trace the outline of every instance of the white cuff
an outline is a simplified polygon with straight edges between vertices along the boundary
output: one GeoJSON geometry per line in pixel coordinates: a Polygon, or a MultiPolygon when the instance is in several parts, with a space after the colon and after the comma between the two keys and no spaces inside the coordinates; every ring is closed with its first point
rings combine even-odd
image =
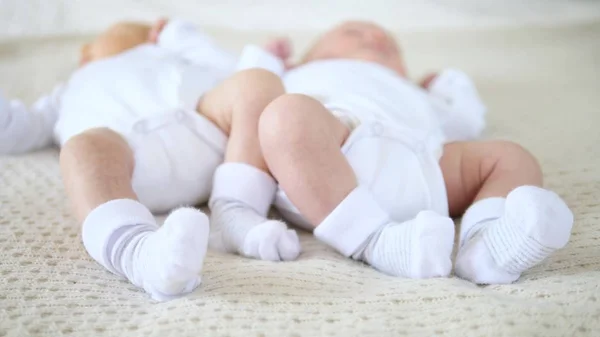
{"type": "Polygon", "coordinates": [[[184,41],[190,37],[200,36],[200,33],[196,26],[189,22],[181,20],[176,19],[169,21],[160,33],[158,37],[157,44],[164,47],[169,48],[175,47],[179,45],[184,41]]]}
{"type": "Polygon", "coordinates": [[[261,68],[270,71],[278,76],[282,75],[285,69],[284,64],[280,59],[260,47],[253,45],[247,45],[243,50],[238,61],[237,68],[238,71],[246,69],[257,68],[261,68]]]}
{"type": "Polygon", "coordinates": [[[445,69],[437,76],[433,80],[429,87],[429,91],[433,94],[448,98],[452,98],[456,93],[453,89],[461,87],[464,88],[476,88],[473,82],[467,74],[461,70],[449,68],[450,69],[445,69]]]}
{"type": "Polygon", "coordinates": [[[113,234],[118,230],[137,225],[146,225],[150,229],[158,229],[155,219],[149,210],[139,202],[131,199],[117,199],[105,203],[97,207],[89,213],[82,225],[82,241],[89,255],[96,261],[115,274],[120,274],[120,272],[113,264],[111,255],[114,242],[113,234]]]}
{"type": "Polygon", "coordinates": [[[358,186],[340,203],[314,231],[314,235],[320,240],[334,248],[346,257],[350,256],[355,253],[374,232],[390,221],[389,216],[380,206],[367,188],[358,186]]]}
{"type": "Polygon", "coordinates": [[[209,206],[215,201],[220,199],[240,201],[253,209],[260,215],[265,216],[272,205],[277,187],[276,181],[268,174],[248,164],[227,162],[221,165],[217,168],[214,174],[213,186],[209,206]]]}
{"type": "Polygon", "coordinates": [[[506,199],[501,197],[492,197],[477,201],[468,208],[462,218],[460,229],[460,247],[474,235],[473,230],[477,228],[477,225],[489,220],[500,218],[503,214],[505,207],[505,203],[506,199]]]}
{"type": "Polygon", "coordinates": [[[438,111],[443,130],[448,141],[467,140],[474,139],[480,136],[485,127],[485,117],[487,110],[486,106],[482,102],[474,83],[464,72],[454,69],[447,69],[434,79],[429,89],[433,104],[438,111]]]}

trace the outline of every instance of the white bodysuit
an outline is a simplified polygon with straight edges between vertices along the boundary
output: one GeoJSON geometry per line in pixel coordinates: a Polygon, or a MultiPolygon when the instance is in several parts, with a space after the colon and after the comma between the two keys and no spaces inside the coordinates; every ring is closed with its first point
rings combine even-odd
{"type": "MultiPolygon", "coordinates": [[[[473,84],[464,73],[454,70],[446,70],[433,82],[429,92],[418,87],[389,69],[374,63],[354,60],[324,60],[312,62],[287,72],[283,78],[287,93],[301,93],[317,99],[353,131],[341,149],[356,173],[359,185],[367,185],[382,207],[389,212],[393,220],[400,222],[411,219],[421,210],[433,210],[442,215],[448,215],[448,206],[444,181],[439,165],[443,144],[451,141],[472,139],[478,136],[484,128],[485,107],[481,103],[473,84]]],[[[286,219],[304,227],[310,228],[306,221],[288,199],[281,189],[275,198],[275,205],[286,219]]]]}
{"type": "MultiPolygon", "coordinates": [[[[136,163],[132,179],[133,188],[141,202],[153,212],[164,212],[183,205],[193,205],[207,201],[211,190],[214,170],[222,162],[227,138],[217,126],[196,112],[197,105],[202,95],[237,70],[253,67],[262,67],[279,74],[283,71],[283,65],[257,46],[247,46],[239,58],[219,48],[207,37],[190,24],[174,19],[163,29],[156,44],[144,44],[110,58],[92,62],[74,72],[67,82],[48,96],[40,99],[29,112],[21,102],[13,101],[6,109],[12,109],[12,114],[0,113],[0,153],[14,153],[30,151],[48,145],[53,141],[62,146],[72,137],[92,128],[106,127],[118,133],[126,139],[133,151],[136,163]]],[[[0,109],[4,108],[0,97],[0,109]]]]}

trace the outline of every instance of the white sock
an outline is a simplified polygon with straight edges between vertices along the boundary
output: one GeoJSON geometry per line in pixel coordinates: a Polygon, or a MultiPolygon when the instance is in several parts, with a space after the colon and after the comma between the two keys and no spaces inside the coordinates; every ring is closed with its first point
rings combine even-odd
{"type": "Polygon", "coordinates": [[[267,213],[273,201],[277,186],[275,180],[268,174],[252,166],[241,163],[225,163],[218,167],[214,176],[213,190],[209,204],[211,211],[211,222],[213,229],[210,242],[212,248],[253,258],[272,261],[286,260],[294,260],[300,254],[300,245],[298,237],[294,230],[289,230],[283,222],[266,218],[267,213]]]}
{"type": "Polygon", "coordinates": [[[444,277],[449,275],[452,265],[451,256],[454,240],[454,224],[450,218],[441,216],[431,211],[422,211],[414,219],[401,223],[391,221],[387,213],[381,208],[368,190],[359,186],[349,194],[319,226],[313,231],[316,237],[333,247],[345,256],[368,263],[375,268],[389,275],[412,278],[444,277]]]}
{"type": "Polygon", "coordinates": [[[493,197],[478,201],[470,207],[468,209],[463,216],[461,221],[460,232],[459,250],[476,234],[486,225],[488,221],[498,219],[504,212],[506,199],[501,197],[493,197]]]}
{"type": "Polygon", "coordinates": [[[110,271],[126,278],[135,285],[144,289],[157,301],[163,301],[193,291],[201,282],[200,274],[207,248],[209,227],[207,216],[194,208],[181,208],[171,212],[160,229],[149,210],[139,202],[128,199],[117,199],[99,206],[88,215],[83,224],[82,237],[84,245],[91,257],[110,271]]]}
{"type": "Polygon", "coordinates": [[[501,198],[484,199],[473,204],[465,214],[461,231],[461,244],[456,260],[455,271],[458,276],[479,284],[511,283],[517,280],[523,272],[538,264],[556,250],[565,246],[569,239],[573,221],[573,214],[561,198],[553,192],[535,186],[521,186],[510,192],[505,201],[501,198]]]}

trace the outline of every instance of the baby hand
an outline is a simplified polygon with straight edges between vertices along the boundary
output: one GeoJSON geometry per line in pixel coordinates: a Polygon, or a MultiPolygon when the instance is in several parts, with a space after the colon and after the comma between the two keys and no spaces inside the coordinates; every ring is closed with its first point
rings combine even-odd
{"type": "Polygon", "coordinates": [[[269,42],[265,45],[265,49],[269,52],[283,61],[286,69],[292,68],[291,67],[289,60],[292,54],[292,44],[288,38],[281,37],[273,40],[269,42]]]}
{"type": "Polygon", "coordinates": [[[431,73],[427,75],[421,80],[420,85],[423,89],[428,90],[430,87],[434,79],[439,76],[439,73],[431,73]]]}
{"type": "Polygon", "coordinates": [[[150,43],[154,43],[154,44],[158,42],[158,38],[164,28],[168,23],[168,19],[165,18],[161,18],[153,25],[150,31],[148,36],[148,40],[150,43]]]}

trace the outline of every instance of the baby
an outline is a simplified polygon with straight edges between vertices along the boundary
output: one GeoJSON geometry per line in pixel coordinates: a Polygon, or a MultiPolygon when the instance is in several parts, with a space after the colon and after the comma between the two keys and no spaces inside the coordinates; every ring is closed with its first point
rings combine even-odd
{"type": "Polygon", "coordinates": [[[297,234],[280,221],[270,221],[264,218],[273,198],[266,204],[252,201],[242,205],[237,200],[238,186],[252,187],[259,182],[274,190],[276,183],[268,174],[258,141],[258,118],[268,103],[285,92],[278,75],[284,67],[276,57],[255,46],[247,46],[239,59],[217,47],[209,38],[186,22],[161,20],[153,26],[136,23],[120,23],[113,26],[82,49],[81,67],[74,72],[66,83],[34,104],[31,110],[18,101],[9,102],[0,98],[0,153],[21,153],[41,148],[55,142],[61,146],[60,163],[65,187],[78,221],[82,222],[82,240],[89,255],[111,272],[124,277],[145,290],[156,300],[165,300],[191,291],[198,286],[209,237],[208,218],[198,210],[182,206],[206,202],[211,192],[215,170],[219,167],[211,203],[216,224],[224,220],[235,233],[227,237],[226,246],[245,256],[275,260],[293,260],[299,255],[300,247],[297,234]],[[159,213],[172,211],[161,228],[151,212],[159,213]],[[234,220],[239,208],[244,210],[243,224],[234,220]]]}
{"type": "Polygon", "coordinates": [[[389,275],[412,278],[446,277],[452,272],[451,256],[455,232],[452,217],[462,217],[458,253],[455,263],[455,272],[459,277],[481,284],[509,283],[518,279],[523,272],[536,265],[568,242],[573,222],[573,214],[557,194],[542,188],[542,175],[539,165],[532,155],[519,145],[505,141],[474,141],[484,129],[486,111],[471,80],[461,71],[447,70],[427,78],[419,88],[406,78],[406,68],[396,43],[386,31],[375,25],[363,22],[347,22],[324,34],[300,63],[282,76],[287,93],[275,99],[261,114],[259,125],[260,146],[269,169],[280,185],[273,202],[287,220],[314,230],[315,236],[345,256],[364,262],[389,275]]]}

